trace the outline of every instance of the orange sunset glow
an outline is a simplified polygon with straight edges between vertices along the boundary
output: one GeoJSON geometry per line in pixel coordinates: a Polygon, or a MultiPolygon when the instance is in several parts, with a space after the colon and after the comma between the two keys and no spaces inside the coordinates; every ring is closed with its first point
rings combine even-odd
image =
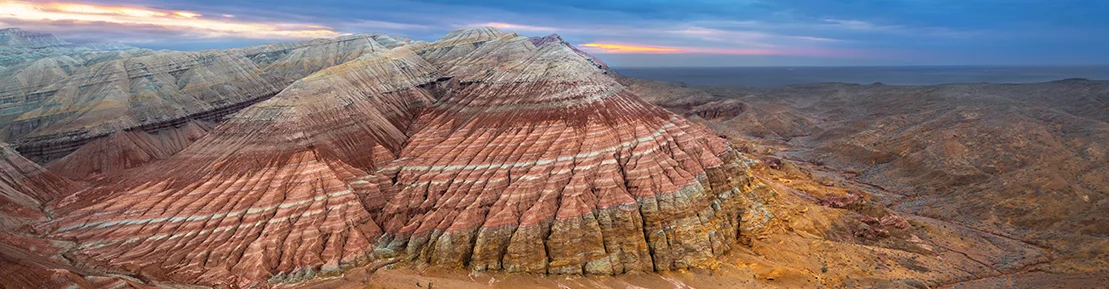
{"type": "Polygon", "coordinates": [[[599,43],[587,43],[580,46],[594,48],[607,53],[679,53],[690,52],[686,49],[672,47],[652,46],[621,44],[599,43]]]}
{"type": "Polygon", "coordinates": [[[599,53],[622,54],[701,54],[728,55],[809,55],[832,56],[840,56],[851,55],[851,52],[847,51],[812,49],[799,49],[777,48],[773,49],[753,48],[723,48],[701,47],[684,47],[658,46],[627,44],[597,43],[588,43],[580,45],[588,50],[599,53]]]}
{"type": "Polygon", "coordinates": [[[551,27],[535,26],[518,24],[497,22],[485,22],[487,23],[473,24],[467,26],[470,27],[492,27],[500,29],[509,30],[532,31],[554,31],[559,29],[551,27]]]}
{"type": "Polygon", "coordinates": [[[46,23],[67,21],[138,26],[143,25],[157,26],[162,28],[200,34],[207,37],[237,37],[267,39],[273,38],[290,39],[322,38],[338,36],[342,34],[332,30],[328,27],[310,24],[290,23],[272,23],[237,21],[221,15],[213,19],[205,18],[202,14],[190,11],[176,11],[153,9],[141,7],[113,6],[77,3],[40,3],[25,1],[0,1],[0,20],[13,19],[21,21],[46,23]]]}

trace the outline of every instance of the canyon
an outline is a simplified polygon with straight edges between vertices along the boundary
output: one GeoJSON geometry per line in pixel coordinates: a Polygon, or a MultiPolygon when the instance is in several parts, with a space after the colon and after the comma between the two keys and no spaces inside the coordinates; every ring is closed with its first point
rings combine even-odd
{"type": "Polygon", "coordinates": [[[0,150],[0,263],[4,288],[192,288],[384,288],[565,287],[862,287],[907,288],[1106,284],[1105,194],[1106,83],[1075,80],[1037,85],[957,85],[934,87],[900,87],[823,84],[772,89],[706,88],[622,77],[603,61],[556,36],[529,37],[488,27],[457,29],[432,42],[375,34],[195,52],[157,51],[111,46],[76,49],[49,35],[8,31],[0,46],[36,52],[0,67],[0,150]],[[1068,95],[1066,106],[1043,95],[1068,95]]]}

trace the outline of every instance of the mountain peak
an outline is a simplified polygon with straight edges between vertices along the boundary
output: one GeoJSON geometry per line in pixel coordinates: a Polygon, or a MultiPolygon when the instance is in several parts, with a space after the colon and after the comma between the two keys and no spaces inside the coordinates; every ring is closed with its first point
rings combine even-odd
{"type": "Polygon", "coordinates": [[[529,37],[529,39],[535,46],[540,46],[546,43],[553,42],[566,42],[561,37],[561,36],[556,33],[551,34],[546,36],[529,37]]]}
{"type": "Polygon", "coordinates": [[[460,39],[490,38],[495,38],[506,33],[494,27],[484,26],[478,27],[468,27],[460,28],[450,32],[436,41],[439,42],[447,40],[460,39]]]}
{"type": "Polygon", "coordinates": [[[598,58],[579,49],[575,46],[566,41],[557,33],[553,33],[549,35],[540,37],[529,37],[529,39],[536,47],[549,43],[561,43],[567,46],[575,52],[580,55],[587,58],[595,66],[606,71],[609,65],[598,58]]]}

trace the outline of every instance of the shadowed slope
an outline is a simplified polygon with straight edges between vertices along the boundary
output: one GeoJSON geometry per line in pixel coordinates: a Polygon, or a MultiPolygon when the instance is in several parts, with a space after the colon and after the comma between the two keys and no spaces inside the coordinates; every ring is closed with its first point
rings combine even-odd
{"type": "Polygon", "coordinates": [[[0,100],[0,126],[5,128],[4,137],[31,160],[45,162],[63,157],[91,140],[119,132],[140,130],[156,134],[158,130],[170,129],[195,120],[220,121],[227,115],[276,94],[292,82],[321,69],[346,62],[367,53],[387,49],[374,40],[374,35],[354,35],[339,38],[263,45],[236,49],[193,52],[173,52],[161,51],[132,56],[123,56],[84,63],[64,57],[40,59],[27,68],[10,71],[0,77],[0,100]]]}
{"type": "Polygon", "coordinates": [[[63,177],[54,174],[21,156],[5,143],[0,143],[0,218],[0,231],[22,226],[30,222],[47,218],[40,210],[44,204],[57,198],[63,197],[75,191],[79,188],[75,183],[63,177]]]}
{"type": "Polygon", "coordinates": [[[388,196],[379,191],[375,177],[364,172],[393,159],[406,137],[403,132],[419,105],[430,100],[426,94],[415,87],[433,80],[431,65],[404,47],[389,51],[379,51],[304,78],[277,96],[234,115],[201,140],[171,158],[150,165],[113,181],[114,185],[86,190],[62,201],[57,209],[66,215],[47,225],[55,237],[80,241],[76,255],[90,264],[108,265],[160,279],[219,286],[249,286],[271,281],[295,281],[364,261],[372,240],[382,232],[370,217],[388,196]]]}
{"type": "Polygon", "coordinates": [[[26,204],[32,204],[29,202],[44,203],[65,196],[75,190],[77,186],[69,180],[54,174],[21,156],[7,144],[0,143],[0,192],[21,194],[29,197],[26,204]]]}
{"type": "Polygon", "coordinates": [[[46,220],[48,216],[40,210],[42,205],[53,199],[63,197],[76,190],[78,186],[69,180],[51,173],[19,155],[6,144],[0,143],[0,287],[9,288],[112,288],[143,287],[140,282],[116,276],[108,276],[72,266],[60,254],[65,251],[65,243],[29,236],[32,224],[46,220]]]}
{"type": "Polygon", "coordinates": [[[72,179],[96,180],[104,177],[109,174],[122,172],[127,169],[143,165],[153,161],[167,158],[187,147],[212,129],[213,124],[205,121],[191,121],[181,126],[157,130],[150,133],[141,130],[117,132],[105,137],[96,139],[82,146],[72,153],[60,159],[50,162],[46,167],[53,171],[72,179]]]}

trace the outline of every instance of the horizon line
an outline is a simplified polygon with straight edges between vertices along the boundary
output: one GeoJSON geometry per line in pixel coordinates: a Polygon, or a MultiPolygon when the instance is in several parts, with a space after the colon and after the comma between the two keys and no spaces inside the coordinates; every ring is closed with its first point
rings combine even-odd
{"type": "Polygon", "coordinates": [[[651,66],[647,65],[641,66],[620,66],[610,65],[610,69],[639,69],[662,68],[672,69],[675,68],[869,68],[892,67],[919,67],[926,68],[949,67],[999,67],[1003,68],[1010,67],[1019,67],[1023,68],[1034,67],[1052,67],[1057,68],[1061,67],[1076,68],[1080,67],[1085,68],[1109,68],[1109,63],[1103,64],[941,64],[937,65],[919,64],[892,64],[862,65],[726,65],[716,66],[712,65],[700,66],[677,66],[657,65],[651,66]]]}

